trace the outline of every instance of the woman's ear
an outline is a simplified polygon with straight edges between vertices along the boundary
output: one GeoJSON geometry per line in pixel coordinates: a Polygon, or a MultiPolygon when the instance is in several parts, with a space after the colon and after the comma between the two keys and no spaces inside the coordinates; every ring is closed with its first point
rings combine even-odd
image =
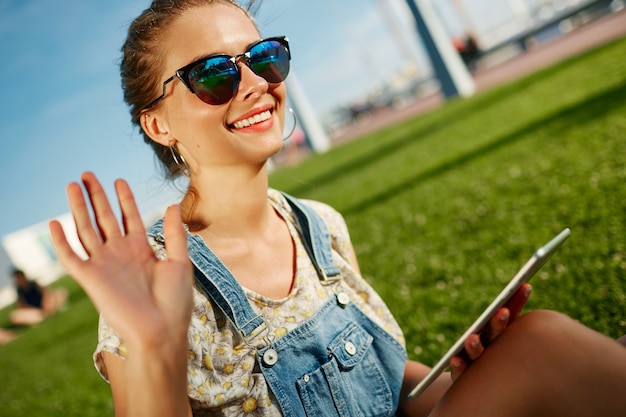
{"type": "Polygon", "coordinates": [[[144,133],[156,142],[167,147],[171,140],[168,126],[165,120],[157,113],[145,112],[140,115],[140,123],[144,133]]]}

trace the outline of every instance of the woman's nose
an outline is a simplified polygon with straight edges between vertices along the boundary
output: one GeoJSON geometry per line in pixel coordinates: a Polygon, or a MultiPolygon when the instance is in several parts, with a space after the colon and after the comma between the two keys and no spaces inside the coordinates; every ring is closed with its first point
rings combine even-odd
{"type": "Polygon", "coordinates": [[[267,92],[269,87],[268,82],[262,77],[253,72],[244,59],[239,59],[237,63],[240,74],[240,81],[235,99],[245,100],[252,97],[259,97],[267,92]]]}

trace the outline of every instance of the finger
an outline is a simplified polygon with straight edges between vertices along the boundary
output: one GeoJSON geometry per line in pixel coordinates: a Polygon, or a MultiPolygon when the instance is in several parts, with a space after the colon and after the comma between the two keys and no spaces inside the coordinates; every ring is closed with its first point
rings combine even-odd
{"type": "Polygon", "coordinates": [[[456,356],[451,359],[450,363],[451,377],[453,382],[464,372],[467,367],[467,362],[462,358],[458,356],[456,356]]]}
{"type": "Polygon", "coordinates": [[[188,256],[186,232],[182,222],[180,209],[179,205],[169,206],[165,214],[164,219],[165,245],[168,256],[167,263],[160,262],[159,264],[167,269],[167,275],[160,275],[168,278],[164,280],[158,279],[154,281],[153,291],[156,298],[164,305],[171,306],[172,318],[177,318],[179,322],[185,325],[178,327],[183,338],[186,333],[191,316],[193,295],[193,276],[191,264],[188,256]],[[174,295],[175,302],[171,303],[174,295]]]}
{"type": "Polygon", "coordinates": [[[86,172],[80,175],[90,200],[94,212],[96,223],[102,237],[105,241],[113,237],[121,236],[121,232],[118,223],[105,192],[99,181],[93,173],[86,172]]]}
{"type": "Polygon", "coordinates": [[[126,181],[120,179],[115,181],[115,187],[119,203],[122,216],[122,221],[124,229],[126,233],[136,233],[145,234],[145,228],[138,208],[131,189],[126,181]]]}
{"type": "Polygon", "coordinates": [[[166,211],[164,218],[165,248],[168,254],[168,260],[177,261],[187,261],[188,257],[187,241],[186,232],[182,220],[180,206],[178,205],[171,205],[166,211]]]}
{"type": "Polygon", "coordinates": [[[83,191],[80,185],[76,183],[70,183],[67,187],[67,196],[69,205],[75,224],[78,237],[81,243],[88,254],[91,254],[95,248],[101,244],[100,236],[93,224],[90,214],[90,210],[83,195],[83,191]]]}
{"type": "Polygon", "coordinates": [[[470,360],[475,361],[484,351],[484,347],[478,334],[472,334],[465,340],[464,345],[466,353],[470,360]]]}
{"type": "Polygon", "coordinates": [[[490,320],[489,324],[486,331],[486,340],[491,341],[495,340],[499,336],[505,331],[510,321],[510,310],[507,308],[500,308],[494,315],[490,320]]]}
{"type": "Polygon", "coordinates": [[[507,303],[506,306],[510,312],[511,322],[518,318],[522,310],[528,301],[530,296],[532,292],[532,287],[529,283],[525,283],[520,287],[507,303]]]}
{"type": "Polygon", "coordinates": [[[58,221],[54,220],[49,222],[49,229],[52,242],[60,262],[68,272],[74,271],[75,266],[82,261],[74,251],[68,241],[61,225],[58,221]]]}

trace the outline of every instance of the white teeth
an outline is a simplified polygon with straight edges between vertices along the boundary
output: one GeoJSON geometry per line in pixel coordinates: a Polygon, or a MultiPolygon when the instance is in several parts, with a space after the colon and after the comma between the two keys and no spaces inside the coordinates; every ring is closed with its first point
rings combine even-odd
{"type": "Polygon", "coordinates": [[[233,124],[234,127],[238,129],[248,127],[255,124],[266,120],[271,117],[271,112],[268,110],[261,113],[257,114],[250,118],[238,121],[233,124]]]}

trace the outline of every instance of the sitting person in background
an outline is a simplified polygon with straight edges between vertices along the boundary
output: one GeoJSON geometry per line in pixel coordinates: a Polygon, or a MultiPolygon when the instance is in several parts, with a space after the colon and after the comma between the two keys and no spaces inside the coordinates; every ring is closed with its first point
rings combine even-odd
{"type": "Polygon", "coordinates": [[[48,289],[41,286],[36,282],[28,279],[26,275],[22,270],[14,269],[12,273],[17,293],[16,309],[10,313],[10,320],[13,325],[33,325],[39,323],[49,316],[53,314],[65,305],[67,300],[67,293],[65,289],[48,289]]]}

